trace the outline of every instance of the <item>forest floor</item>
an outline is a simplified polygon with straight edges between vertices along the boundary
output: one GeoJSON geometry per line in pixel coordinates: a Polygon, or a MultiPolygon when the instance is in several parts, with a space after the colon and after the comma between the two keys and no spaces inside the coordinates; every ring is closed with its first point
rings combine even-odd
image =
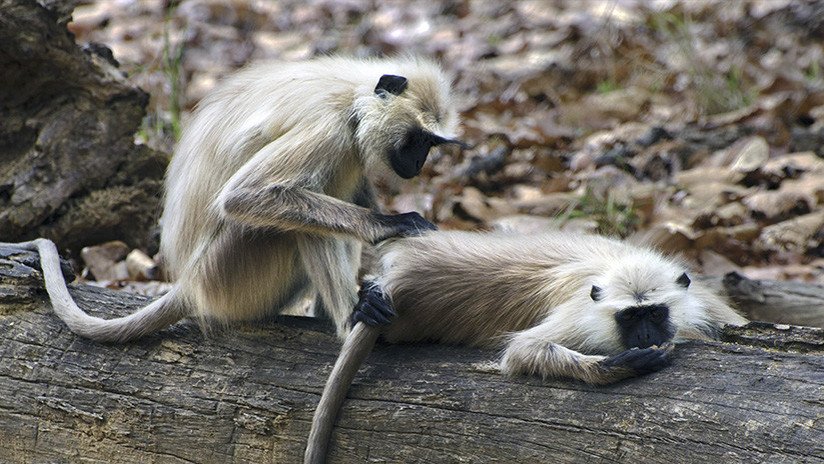
{"type": "MultiPolygon", "coordinates": [[[[616,235],[686,256],[700,272],[718,274],[735,270],[749,277],[824,283],[824,2],[776,0],[537,1],[426,1],[294,0],[273,1],[189,0],[185,2],[100,0],[80,4],[70,25],[79,43],[98,42],[110,47],[131,80],[152,95],[149,114],[137,139],[170,153],[192,107],[225,75],[251,61],[266,59],[297,60],[330,53],[364,56],[412,53],[435,57],[454,75],[464,139],[474,147],[467,150],[453,148],[431,155],[422,175],[393,191],[382,187],[382,201],[389,211],[418,211],[444,229],[499,229],[538,230],[555,227],[616,235]]],[[[129,281],[129,277],[92,272],[101,281],[129,281]]]]}

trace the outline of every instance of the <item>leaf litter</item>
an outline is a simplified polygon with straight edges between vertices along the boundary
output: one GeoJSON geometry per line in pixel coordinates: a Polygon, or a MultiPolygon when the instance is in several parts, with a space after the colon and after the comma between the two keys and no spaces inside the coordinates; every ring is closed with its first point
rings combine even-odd
{"type": "MultiPolygon", "coordinates": [[[[804,1],[717,0],[485,1],[460,0],[393,2],[350,0],[217,1],[93,0],[78,5],[70,27],[79,42],[100,42],[110,47],[133,82],[152,94],[149,113],[138,140],[171,152],[176,132],[196,103],[227,74],[255,59],[297,60],[330,53],[369,56],[412,52],[436,58],[453,74],[465,139],[473,149],[447,148],[432,154],[421,177],[394,190],[380,187],[381,200],[388,212],[418,211],[444,229],[538,231],[551,228],[603,233],[651,243],[689,258],[700,272],[716,274],[735,270],[754,278],[788,279],[824,283],[824,38],[824,3],[804,1]]],[[[117,287],[149,281],[159,273],[149,256],[136,256],[128,268],[125,254],[106,265],[87,261],[90,277],[109,269],[119,278],[101,281],[117,287]]]]}

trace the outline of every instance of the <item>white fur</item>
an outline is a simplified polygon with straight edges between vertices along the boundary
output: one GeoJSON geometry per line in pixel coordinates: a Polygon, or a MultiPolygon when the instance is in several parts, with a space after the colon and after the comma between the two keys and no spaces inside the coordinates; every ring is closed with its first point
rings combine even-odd
{"type": "MultiPolygon", "coordinates": [[[[188,124],[167,171],[161,242],[161,250],[169,276],[177,281],[171,293],[126,318],[107,320],[89,317],[73,303],[65,303],[65,283],[58,272],[45,279],[58,313],[75,332],[97,340],[123,341],[145,335],[191,314],[203,321],[253,320],[278,311],[305,297],[315,297],[331,317],[341,338],[348,332],[351,307],[355,304],[361,241],[373,242],[404,231],[403,225],[352,202],[376,176],[386,176],[386,158],[391,148],[402,142],[398,139],[416,126],[448,136],[457,122],[450,99],[448,77],[434,63],[410,57],[384,60],[328,57],[299,63],[274,62],[253,64],[226,79],[217,89],[201,101],[188,124]],[[376,95],[375,88],[384,73],[406,76],[409,86],[399,95],[376,95]]],[[[56,252],[46,242],[36,242],[44,259],[57,260],[56,252]]]]}
{"type": "Polygon", "coordinates": [[[599,236],[554,231],[532,235],[495,233],[439,232],[392,242],[383,247],[378,281],[392,299],[400,316],[384,333],[392,342],[425,339],[480,345],[501,345],[516,338],[521,331],[541,327],[543,339],[586,353],[614,354],[624,349],[613,317],[618,310],[639,304],[666,304],[670,309],[670,318],[676,329],[675,340],[701,336],[709,327],[727,323],[742,324],[747,322],[728,306],[724,300],[696,280],[686,289],[674,282],[688,269],[680,262],[652,250],[599,236]],[[593,284],[602,289],[603,298],[598,302],[589,297],[593,284]],[[646,299],[642,302],[635,298],[642,294],[646,299]]]}

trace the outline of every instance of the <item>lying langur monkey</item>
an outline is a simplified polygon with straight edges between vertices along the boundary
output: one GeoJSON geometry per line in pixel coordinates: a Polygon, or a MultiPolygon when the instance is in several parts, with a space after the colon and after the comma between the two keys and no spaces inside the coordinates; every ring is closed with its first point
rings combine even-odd
{"type": "Polygon", "coordinates": [[[721,325],[747,323],[724,300],[699,282],[691,282],[684,265],[655,251],[605,237],[556,231],[533,235],[500,233],[432,232],[416,237],[390,241],[380,246],[379,270],[373,280],[364,283],[353,318],[358,322],[346,340],[316,409],[305,455],[305,463],[323,463],[334,422],[355,373],[381,333],[389,343],[424,340],[489,347],[504,347],[499,367],[503,373],[572,378],[593,384],[605,384],[659,370],[669,364],[672,340],[715,338],[721,325]]]}
{"type": "Polygon", "coordinates": [[[461,143],[451,139],[458,120],[451,100],[449,79],[437,65],[421,59],[366,60],[328,57],[300,63],[263,63],[247,67],[225,81],[199,104],[179,143],[167,172],[161,242],[166,267],[176,282],[170,292],[129,316],[109,320],[87,315],[72,300],[60,270],[56,247],[47,239],[7,245],[39,250],[47,290],[56,313],[75,333],[98,341],[121,342],[151,334],[190,315],[209,321],[255,320],[308,296],[319,296],[320,305],[334,322],[341,338],[349,331],[352,307],[356,304],[361,242],[377,243],[388,238],[414,235],[436,227],[416,213],[385,215],[376,211],[370,182],[376,178],[411,178],[418,175],[431,147],[447,143],[461,143]]]}

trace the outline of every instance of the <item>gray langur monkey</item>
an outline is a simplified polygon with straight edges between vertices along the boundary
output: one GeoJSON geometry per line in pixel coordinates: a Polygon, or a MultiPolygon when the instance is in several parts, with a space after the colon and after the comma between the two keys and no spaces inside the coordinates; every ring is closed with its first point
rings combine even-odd
{"type": "Polygon", "coordinates": [[[411,236],[436,227],[416,213],[385,215],[375,211],[370,180],[414,177],[419,173],[431,147],[447,143],[464,144],[452,139],[458,120],[450,95],[450,81],[440,67],[431,62],[413,57],[379,60],[327,57],[304,62],[274,62],[252,65],[234,74],[200,102],[178,145],[166,175],[161,250],[174,285],[170,292],[129,316],[109,320],[87,315],[72,300],[60,271],[56,247],[47,239],[7,245],[39,250],[46,287],[57,315],[77,334],[99,341],[121,342],[148,335],[189,316],[217,322],[258,319],[306,296],[315,296],[335,324],[338,335],[343,338],[350,328],[351,312],[357,300],[357,279],[361,242],[376,243],[391,237],[411,236]]]}
{"type": "Polygon", "coordinates": [[[714,338],[723,324],[741,325],[748,322],[708,287],[688,278],[686,266],[655,251],[600,236],[555,231],[538,234],[451,232],[428,232],[420,236],[389,241],[379,246],[378,275],[364,283],[353,317],[357,322],[346,341],[331,373],[314,416],[305,456],[305,464],[323,463],[334,422],[356,372],[381,333],[388,342],[428,341],[503,348],[500,364],[502,373],[572,378],[592,384],[606,384],[658,370],[668,365],[673,340],[714,338]]]}

